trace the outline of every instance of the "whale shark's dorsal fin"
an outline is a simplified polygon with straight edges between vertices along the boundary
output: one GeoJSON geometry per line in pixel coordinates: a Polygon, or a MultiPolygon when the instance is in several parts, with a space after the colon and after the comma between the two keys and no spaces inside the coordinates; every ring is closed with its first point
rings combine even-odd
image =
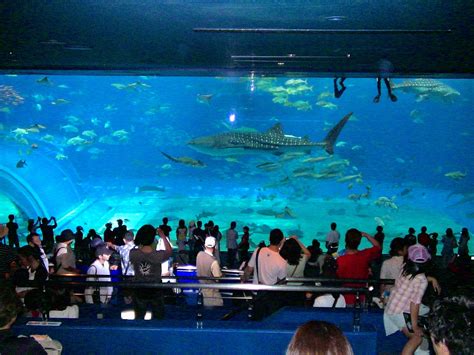
{"type": "Polygon", "coordinates": [[[276,123],[274,126],[269,129],[268,130],[266,133],[269,134],[281,136],[284,135],[283,130],[281,124],[282,123],[276,123]]]}

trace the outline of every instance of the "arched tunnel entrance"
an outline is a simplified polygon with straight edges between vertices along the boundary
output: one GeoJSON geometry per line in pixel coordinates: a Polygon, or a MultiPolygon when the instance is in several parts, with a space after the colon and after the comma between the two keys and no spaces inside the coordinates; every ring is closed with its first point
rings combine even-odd
{"type": "MultiPolygon", "coordinates": [[[[59,220],[64,218],[82,202],[81,194],[79,190],[78,179],[72,164],[68,166],[67,170],[59,166],[55,160],[50,158],[47,154],[26,158],[26,165],[17,165],[19,158],[17,146],[8,144],[2,144],[2,160],[0,164],[0,193],[16,207],[16,211],[24,218],[49,217],[53,215],[59,220]]],[[[7,214],[14,212],[4,211],[2,207],[2,223],[6,222],[7,214]],[[4,217],[3,212],[7,213],[4,217]]],[[[21,234],[25,233],[26,225],[19,224],[21,234]]]]}

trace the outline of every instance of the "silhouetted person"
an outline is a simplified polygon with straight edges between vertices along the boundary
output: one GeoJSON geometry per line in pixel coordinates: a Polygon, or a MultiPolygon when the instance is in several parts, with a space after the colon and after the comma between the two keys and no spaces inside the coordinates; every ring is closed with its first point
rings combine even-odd
{"type": "Polygon", "coordinates": [[[117,227],[113,229],[114,237],[114,244],[118,246],[124,245],[124,241],[123,240],[127,231],[127,226],[125,225],[123,225],[123,221],[122,219],[118,219],[117,221],[118,227],[117,227]]]}
{"type": "Polygon", "coordinates": [[[415,233],[415,229],[411,227],[408,230],[408,234],[404,236],[405,243],[408,247],[412,245],[418,244],[417,243],[417,239],[415,233]]]}
{"type": "Polygon", "coordinates": [[[202,223],[201,221],[197,221],[197,228],[194,229],[193,233],[194,243],[193,256],[193,260],[196,260],[196,256],[200,251],[204,250],[205,232],[202,228],[202,223]]]}
{"type": "Polygon", "coordinates": [[[377,96],[374,97],[373,102],[378,103],[380,99],[381,93],[381,81],[383,80],[385,84],[388,94],[392,102],[397,102],[397,97],[392,93],[392,89],[390,79],[390,74],[393,72],[394,68],[392,63],[386,59],[381,59],[377,64],[377,68],[379,74],[377,78],[377,96]]]}
{"type": "Polygon", "coordinates": [[[421,231],[418,235],[418,243],[426,247],[427,248],[429,248],[431,240],[428,233],[427,232],[427,228],[428,227],[424,226],[422,228],[421,226],[421,231]]]}
{"type": "Polygon", "coordinates": [[[77,226],[76,229],[76,233],[74,233],[74,250],[77,254],[78,249],[79,250],[83,240],[83,227],[81,226],[77,226]]]}
{"type": "Polygon", "coordinates": [[[39,228],[40,219],[39,217],[37,221],[36,221],[33,219],[28,219],[28,222],[27,229],[29,233],[30,234],[37,231],[35,230],[38,228],[39,228]]]}
{"type": "Polygon", "coordinates": [[[334,84],[334,97],[338,99],[339,98],[340,98],[346,89],[344,82],[346,78],[342,77],[342,78],[335,77],[333,82],[334,84]],[[337,81],[339,78],[339,81],[340,89],[339,89],[337,81]]]}
{"type": "Polygon", "coordinates": [[[18,225],[14,220],[15,218],[13,214],[10,214],[8,217],[9,221],[6,225],[8,229],[8,234],[9,246],[13,248],[14,247],[19,248],[19,244],[18,235],[17,230],[18,232],[18,225]]]}
{"type": "Polygon", "coordinates": [[[385,236],[385,234],[383,232],[383,227],[381,226],[377,226],[376,229],[377,232],[376,233],[374,236],[374,237],[379,243],[382,250],[383,248],[383,244],[385,236]]]}
{"type": "Polygon", "coordinates": [[[104,241],[107,242],[114,243],[114,232],[112,229],[112,224],[113,223],[109,222],[105,224],[105,226],[106,228],[104,232],[104,241]]]}
{"type": "MultiPolygon", "coordinates": [[[[57,222],[55,218],[56,217],[52,217],[48,220],[47,218],[43,218],[41,219],[41,223],[39,227],[40,228],[42,233],[43,241],[45,252],[47,254],[51,252],[53,248],[54,244],[54,229],[57,228],[57,222]],[[50,223],[52,221],[54,222],[51,226],[50,223]]],[[[40,217],[38,217],[38,220],[40,220],[40,217]]]]}
{"type": "Polygon", "coordinates": [[[159,227],[168,238],[169,238],[170,233],[172,229],[168,224],[168,218],[166,217],[165,216],[162,220],[163,224],[159,226],[159,227]]]}

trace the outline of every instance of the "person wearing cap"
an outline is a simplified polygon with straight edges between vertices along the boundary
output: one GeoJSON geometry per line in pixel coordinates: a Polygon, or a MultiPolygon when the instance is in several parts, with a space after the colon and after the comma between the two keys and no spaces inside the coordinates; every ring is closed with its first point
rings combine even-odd
{"type": "Polygon", "coordinates": [[[55,272],[59,275],[62,275],[70,273],[77,273],[76,264],[76,260],[75,255],[71,247],[71,245],[74,240],[74,234],[71,229],[64,229],[61,233],[57,238],[58,243],[53,257],[55,258],[56,265],[57,271],[55,272]]]}
{"type": "Polygon", "coordinates": [[[418,347],[422,344],[423,338],[423,331],[419,324],[419,315],[427,314],[427,308],[421,304],[422,298],[428,285],[428,281],[425,272],[427,269],[427,264],[431,257],[427,249],[419,243],[408,247],[408,258],[403,266],[402,271],[396,280],[386,307],[384,311],[384,325],[387,336],[400,331],[409,339],[404,347],[402,354],[413,354],[418,347]],[[403,313],[409,314],[411,328],[410,330],[403,313]]]}
{"type": "MultiPolygon", "coordinates": [[[[216,244],[216,238],[212,236],[206,237],[204,246],[205,250],[198,253],[196,262],[197,274],[198,277],[213,277],[218,278],[223,277],[219,263],[214,255],[216,244]]],[[[203,301],[204,306],[223,306],[223,299],[218,289],[202,289],[203,301]]],[[[200,283],[207,284],[218,282],[213,280],[199,280],[200,283]]]]}
{"type": "MultiPolygon", "coordinates": [[[[112,250],[105,245],[101,245],[96,248],[95,253],[96,259],[90,266],[87,272],[88,275],[110,276],[108,277],[91,277],[87,278],[87,281],[111,281],[110,274],[110,266],[108,261],[113,252],[112,250]]],[[[113,291],[113,286],[105,286],[103,287],[87,287],[85,291],[85,301],[90,304],[94,303],[94,296],[93,298],[94,291],[99,290],[100,298],[100,303],[105,304],[109,302],[111,298],[113,291]]]]}

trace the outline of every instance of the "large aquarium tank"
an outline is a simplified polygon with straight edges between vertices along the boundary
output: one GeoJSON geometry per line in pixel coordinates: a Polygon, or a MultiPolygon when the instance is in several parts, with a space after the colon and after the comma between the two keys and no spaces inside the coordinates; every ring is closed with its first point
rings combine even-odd
{"type": "MultiPolygon", "coordinates": [[[[286,235],[298,235],[306,245],[316,238],[323,243],[331,222],[336,222],[341,235],[352,226],[373,234],[378,225],[383,226],[386,236],[384,252],[394,237],[405,235],[410,226],[418,232],[423,225],[442,236],[448,227],[459,233],[464,226],[473,231],[474,211],[474,121],[472,115],[474,88],[472,80],[415,78],[392,79],[392,88],[397,102],[392,102],[384,86],[378,103],[373,102],[377,92],[376,79],[348,78],[344,83],[346,89],[339,98],[335,98],[333,78],[248,76],[240,77],[164,77],[146,76],[2,75],[0,79],[0,217],[4,223],[12,212],[20,226],[21,243],[25,243],[27,218],[56,216],[59,230],[81,226],[103,232],[105,223],[123,219],[130,230],[147,223],[157,225],[167,216],[174,231],[180,219],[206,222],[211,219],[224,230],[235,220],[239,233],[243,226],[249,226],[253,245],[266,240],[272,228],[281,228],[286,235]]],[[[470,250],[474,250],[474,241],[471,237],[470,250]]]]}

